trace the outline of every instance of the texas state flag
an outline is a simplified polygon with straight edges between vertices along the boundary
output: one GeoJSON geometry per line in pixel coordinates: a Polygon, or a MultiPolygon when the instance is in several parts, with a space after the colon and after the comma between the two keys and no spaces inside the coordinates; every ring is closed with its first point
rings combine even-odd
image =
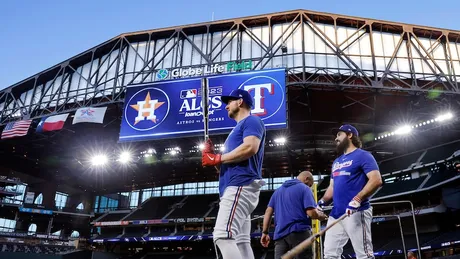
{"type": "Polygon", "coordinates": [[[68,114],[64,114],[46,117],[41,120],[36,129],[36,132],[40,132],[53,131],[62,129],[67,118],[69,114],[67,113],[68,114]]]}

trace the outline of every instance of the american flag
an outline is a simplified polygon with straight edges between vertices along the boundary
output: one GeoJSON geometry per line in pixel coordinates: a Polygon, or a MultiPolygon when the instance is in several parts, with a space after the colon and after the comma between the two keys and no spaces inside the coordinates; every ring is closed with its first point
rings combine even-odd
{"type": "Polygon", "coordinates": [[[1,139],[24,136],[28,134],[27,133],[31,124],[32,120],[21,120],[23,121],[12,122],[8,123],[4,129],[1,136],[1,139]]]}

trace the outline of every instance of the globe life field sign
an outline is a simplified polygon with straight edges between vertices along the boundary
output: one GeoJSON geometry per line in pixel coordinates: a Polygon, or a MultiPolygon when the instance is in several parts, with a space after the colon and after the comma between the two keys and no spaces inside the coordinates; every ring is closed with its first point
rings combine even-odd
{"type": "MultiPolygon", "coordinates": [[[[248,70],[252,69],[253,64],[251,59],[246,61],[238,62],[229,62],[224,65],[220,64],[205,65],[204,67],[199,67],[177,68],[172,70],[170,74],[171,74],[171,78],[186,77],[190,76],[192,77],[197,76],[201,76],[211,74],[216,74],[221,73],[241,71],[248,70]]],[[[162,75],[156,77],[159,79],[164,79],[167,77],[165,69],[160,70],[162,75]]]]}

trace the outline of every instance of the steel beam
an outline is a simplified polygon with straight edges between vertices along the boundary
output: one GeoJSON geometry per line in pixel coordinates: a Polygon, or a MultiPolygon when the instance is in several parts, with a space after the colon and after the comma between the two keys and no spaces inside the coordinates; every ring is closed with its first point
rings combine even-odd
{"type": "Polygon", "coordinates": [[[446,62],[448,69],[448,74],[450,78],[450,80],[455,82],[455,88],[458,89],[458,83],[456,78],[456,74],[452,57],[450,46],[447,36],[445,36],[444,39],[445,39],[442,43],[443,49],[446,54],[446,62]]]}
{"type": "MultiPolygon", "coordinates": [[[[180,34],[183,36],[186,41],[190,43],[193,48],[200,54],[202,58],[206,60],[209,65],[213,64],[212,63],[212,60],[205,54],[202,51],[193,41],[189,39],[189,38],[186,33],[182,30],[180,30],[180,34]]],[[[227,32],[228,33],[231,31],[227,32]]],[[[223,37],[222,40],[224,39],[223,37]]],[[[167,56],[166,54],[165,56],[167,56]]],[[[176,43],[177,45],[177,42],[176,43]]]]}
{"type": "MultiPolygon", "coordinates": [[[[118,47],[118,43],[121,43],[123,39],[123,38],[120,37],[120,40],[119,38],[116,44],[114,44],[114,45],[104,59],[104,60],[99,62],[99,65],[97,69],[95,69],[94,73],[90,78],[89,77],[90,81],[94,78],[93,77],[99,74],[98,72],[107,59],[110,57],[110,53],[112,53],[116,48],[117,45],[118,47]]],[[[91,63],[94,59],[94,50],[93,53],[91,61],[91,63]]],[[[91,76],[91,71],[90,74],[91,76]]]]}
{"type": "Polygon", "coordinates": [[[423,55],[423,54],[419,49],[414,46],[417,51],[419,52],[420,56],[424,59],[426,63],[430,68],[432,72],[442,83],[446,88],[446,89],[450,89],[444,84],[444,82],[441,78],[442,75],[452,87],[453,88],[455,88],[454,84],[453,84],[445,74],[443,71],[436,62],[433,57],[423,46],[423,45],[418,38],[412,31],[411,33],[413,37],[412,37],[419,45],[421,49],[425,52],[426,56],[425,58],[423,55]],[[429,59],[433,64],[440,72],[440,74],[436,74],[436,71],[426,59],[426,57],[428,57],[429,59]]]}
{"type": "Polygon", "coordinates": [[[353,102],[346,105],[344,105],[340,108],[345,109],[347,107],[351,106],[355,104],[360,104],[365,107],[370,109],[370,110],[374,111],[374,108],[369,106],[369,105],[364,104],[363,101],[364,101],[371,98],[373,96],[369,96],[364,98],[360,100],[357,100],[349,96],[345,95],[344,97],[349,99],[353,101],[353,102]]]}
{"type": "MultiPolygon", "coordinates": [[[[212,60],[213,62],[218,56],[232,40],[237,34],[238,36],[239,28],[239,24],[235,23],[232,26],[222,37],[209,52],[205,56],[203,53],[203,57],[208,61],[208,64],[212,64],[212,60]],[[237,33],[232,36],[228,41],[214,57],[213,56],[213,52],[221,45],[228,35],[229,34],[234,30],[234,27],[238,28],[237,29],[237,33]],[[212,57],[210,61],[208,57],[212,57]]],[[[191,41],[192,46],[195,46],[198,51],[200,51],[198,47],[192,42],[191,41]]],[[[208,33],[211,38],[212,38],[211,34],[208,33]]]]}
{"type": "MultiPolygon", "coordinates": [[[[173,33],[170,36],[165,42],[161,48],[157,50],[150,60],[149,59],[139,72],[135,74],[129,83],[126,84],[128,85],[132,84],[139,75],[140,75],[149,67],[150,63],[152,63],[157,55],[164,49],[169,42],[176,37],[179,31],[177,31],[173,33]]],[[[154,66],[150,68],[150,70],[154,70],[156,66],[157,66],[159,62],[157,62],[154,66]]],[[[171,50],[172,48],[164,55],[167,56],[171,50]]],[[[142,81],[144,81],[146,77],[144,77],[143,76],[142,81]]],[[[155,47],[157,46],[156,44],[155,47]]]]}
{"type": "Polygon", "coordinates": [[[270,46],[265,45],[262,40],[257,37],[244,23],[238,24],[243,27],[244,31],[243,32],[247,34],[256,44],[262,48],[262,50],[267,51],[268,51],[269,47],[270,46]]]}
{"type": "Polygon", "coordinates": [[[391,67],[393,63],[396,58],[396,56],[404,40],[404,34],[403,32],[400,36],[400,39],[397,44],[388,64],[385,69],[384,73],[381,79],[380,78],[380,83],[384,81],[387,77],[387,76],[390,72],[391,67]]]}
{"type": "MultiPolygon", "coordinates": [[[[324,32],[319,29],[315,22],[313,22],[305,13],[304,16],[307,20],[306,24],[310,27],[311,27],[313,31],[337,56],[345,64],[350,68],[357,77],[360,77],[358,73],[359,72],[365,78],[367,78],[368,82],[372,82],[371,81],[367,76],[346,54],[338,47],[336,43],[331,40],[324,32]]],[[[366,85],[370,86],[371,84],[370,83],[366,83],[366,85]]]]}
{"type": "Polygon", "coordinates": [[[296,67],[287,64],[287,74],[291,81],[286,83],[290,87],[312,88],[328,91],[359,91],[363,89],[388,94],[396,92],[417,93],[426,93],[442,85],[442,89],[435,89],[442,94],[455,95],[460,94],[455,66],[459,58],[452,56],[451,43],[458,44],[457,40],[460,36],[460,32],[444,30],[434,28],[328,14],[301,10],[200,24],[125,34],[119,36],[59,64],[0,92],[0,101],[3,105],[0,115],[0,126],[9,121],[22,119],[12,115],[20,111],[23,116],[29,116],[33,119],[49,114],[75,110],[83,106],[96,104],[101,105],[109,103],[123,102],[123,94],[128,84],[149,82],[151,74],[162,68],[173,68],[159,66],[171,52],[175,53],[172,63],[167,66],[183,67],[184,46],[186,42],[209,64],[217,60],[228,46],[236,47],[236,59],[231,61],[241,62],[243,50],[243,33],[248,36],[252,44],[262,51],[262,56],[253,59],[253,70],[264,69],[275,58],[286,58],[302,56],[301,64],[296,67]],[[390,57],[384,56],[390,60],[384,70],[378,68],[376,50],[374,45],[375,33],[391,28],[393,35],[400,35],[399,41],[390,57]],[[356,55],[349,55],[344,52],[359,41],[370,45],[371,54],[359,56],[372,61],[372,68],[364,69],[354,62],[356,55]],[[314,54],[337,59],[341,64],[345,64],[346,68],[328,66],[322,67],[307,66],[306,55],[314,54]],[[329,49],[328,53],[306,52],[306,25],[310,28],[315,36],[329,49]],[[286,53],[278,53],[283,43],[290,39],[300,25],[300,49],[286,53]],[[397,53],[405,43],[409,71],[399,72],[391,68],[398,57],[397,53]],[[127,58],[132,55],[143,65],[140,70],[132,72],[132,78],[125,80],[128,69],[127,58]],[[252,26],[268,26],[268,44],[252,32],[252,26]],[[344,27],[355,29],[347,38],[338,42],[338,30],[344,27]],[[416,72],[414,53],[428,67],[429,71],[416,72]],[[205,42],[199,47],[190,37],[198,29],[205,42]],[[333,25],[335,37],[321,29],[323,19],[333,25]],[[71,86],[77,83],[72,80],[85,81],[86,89],[76,89],[69,92],[71,86]],[[285,29],[278,35],[274,37],[274,27],[284,19],[285,29]],[[222,32],[222,38],[215,44],[209,45],[214,32],[222,32]],[[88,75],[83,76],[78,66],[91,63],[88,75]],[[26,91],[30,91],[27,95],[32,94],[31,102],[26,104],[20,98],[26,91]],[[146,50],[142,53],[133,45],[139,42],[146,42],[146,50]],[[443,49],[444,56],[441,61],[434,58],[434,51],[443,49]],[[426,47],[422,43],[422,38],[433,39],[433,43],[426,47]],[[114,78],[106,78],[115,66],[114,78]],[[446,62],[447,69],[441,69],[439,62],[446,62]],[[62,79],[60,86],[56,85],[56,80],[61,75],[62,79]],[[229,24],[224,31],[220,28],[222,24],[229,24]],[[102,87],[113,80],[110,88],[102,87]],[[370,43],[362,39],[368,34],[370,43]],[[159,39],[165,40],[163,45],[157,44],[159,39]],[[151,45],[156,44],[152,54],[151,45]],[[144,37],[129,37],[143,34],[144,37]],[[32,88],[30,80],[34,80],[32,88]],[[50,75],[53,70],[58,72],[50,75]],[[42,80],[49,77],[49,81],[42,80]],[[342,74],[337,75],[335,70],[342,74]]]}
{"type": "MultiPolygon", "coordinates": [[[[274,43],[273,42],[273,38],[270,39],[270,43],[272,45],[267,50],[266,52],[254,66],[254,69],[258,68],[258,66],[262,63],[265,58],[272,58],[274,57],[276,52],[280,49],[285,40],[283,40],[282,41],[283,37],[300,16],[300,14],[298,14],[290,23],[274,43]],[[273,50],[277,44],[281,39],[281,45],[280,43],[278,47],[274,52],[273,50]]],[[[294,32],[301,23],[299,21],[297,24],[288,35],[286,39],[294,32]]],[[[268,61],[263,65],[261,66],[262,70],[268,62],[268,61]]],[[[273,31],[271,27],[269,31],[273,31]]]]}

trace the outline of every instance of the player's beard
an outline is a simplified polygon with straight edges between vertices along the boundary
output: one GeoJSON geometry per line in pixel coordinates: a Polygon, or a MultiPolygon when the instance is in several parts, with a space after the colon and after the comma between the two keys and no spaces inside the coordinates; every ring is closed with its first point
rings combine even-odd
{"type": "Polygon", "coordinates": [[[336,149],[339,155],[343,154],[348,147],[350,143],[350,139],[348,138],[343,139],[345,140],[340,141],[338,145],[337,144],[336,149]]]}
{"type": "Polygon", "coordinates": [[[239,111],[239,107],[235,107],[234,109],[230,108],[229,108],[228,112],[228,116],[233,119],[236,118],[237,115],[239,111]]]}

